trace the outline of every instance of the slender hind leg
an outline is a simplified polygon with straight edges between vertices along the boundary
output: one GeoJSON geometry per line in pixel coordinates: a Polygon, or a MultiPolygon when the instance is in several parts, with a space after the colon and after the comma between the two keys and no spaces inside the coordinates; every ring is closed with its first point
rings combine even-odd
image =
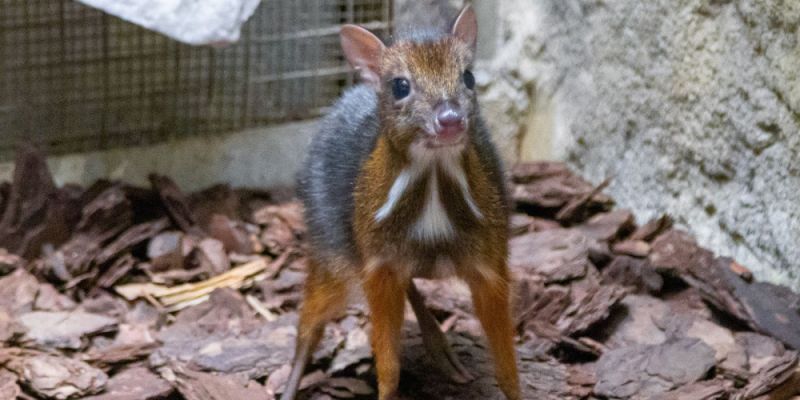
{"type": "Polygon", "coordinates": [[[291,373],[280,400],[294,400],[297,394],[301,379],[304,373],[305,368],[311,357],[323,334],[325,324],[342,313],[347,304],[348,289],[344,280],[325,270],[314,262],[309,261],[309,274],[306,282],[304,298],[300,314],[296,348],[291,373]]]}
{"type": "Polygon", "coordinates": [[[372,328],[371,342],[376,363],[379,391],[379,400],[396,399],[400,373],[400,361],[399,357],[401,330],[404,317],[405,297],[408,279],[403,277],[392,265],[380,265],[365,272],[363,284],[365,294],[369,305],[372,328]]]}
{"type": "Polygon", "coordinates": [[[458,383],[464,383],[468,382],[474,378],[461,363],[457,356],[453,351],[444,333],[442,332],[438,323],[433,315],[427,307],[423,296],[417,289],[413,281],[410,281],[408,289],[408,299],[417,318],[425,347],[433,362],[449,379],[458,383]]]}
{"type": "Polygon", "coordinates": [[[496,377],[499,386],[509,400],[520,400],[521,398],[514,345],[514,331],[511,315],[509,293],[509,273],[504,261],[491,266],[476,266],[473,272],[463,276],[470,288],[476,314],[486,334],[493,357],[496,377]]]}

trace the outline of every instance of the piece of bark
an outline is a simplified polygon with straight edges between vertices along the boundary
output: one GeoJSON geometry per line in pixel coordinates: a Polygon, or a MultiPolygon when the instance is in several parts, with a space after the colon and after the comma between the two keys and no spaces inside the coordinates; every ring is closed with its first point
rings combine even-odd
{"type": "Polygon", "coordinates": [[[514,185],[511,189],[511,198],[518,207],[528,213],[539,216],[548,216],[554,213],[571,199],[579,195],[581,191],[563,184],[560,179],[550,179],[540,182],[514,185]]]}
{"type": "Polygon", "coordinates": [[[753,282],[753,273],[749,269],[742,265],[734,261],[732,261],[730,265],[730,269],[736,274],[744,280],[748,282],[753,282]]]}
{"type": "Polygon", "coordinates": [[[287,225],[298,236],[302,235],[306,229],[303,218],[303,205],[297,200],[278,204],[268,205],[254,212],[252,218],[254,223],[267,227],[272,224],[275,223],[276,219],[287,225]]]}
{"type": "Polygon", "coordinates": [[[709,319],[713,319],[713,313],[710,304],[704,298],[700,291],[696,287],[690,287],[676,289],[671,283],[670,290],[663,291],[659,294],[662,300],[666,302],[673,309],[675,313],[687,313],[695,315],[702,318],[709,319]]]}
{"type": "Polygon", "coordinates": [[[555,324],[558,329],[566,335],[571,336],[583,332],[594,324],[608,317],[613,307],[629,293],[626,288],[614,284],[608,285],[600,285],[586,280],[572,285],[570,304],[555,324]]]}
{"type": "Polygon", "coordinates": [[[732,294],[743,306],[747,313],[749,319],[758,331],[774,337],[793,349],[800,350],[800,316],[791,306],[784,297],[775,293],[768,285],[749,284],[743,280],[730,269],[731,259],[722,257],[715,260],[714,269],[732,290],[732,294]]]}
{"type": "Polygon", "coordinates": [[[655,267],[676,275],[700,291],[704,298],[718,309],[727,313],[761,332],[770,334],[794,349],[800,349],[800,332],[796,328],[800,323],[800,316],[785,299],[760,285],[749,284],[738,276],[731,268],[732,260],[728,258],[714,258],[710,251],[699,247],[694,240],[685,232],[670,230],[655,239],[649,260],[655,267]]]}
{"type": "Polygon", "coordinates": [[[227,184],[217,184],[201,191],[189,194],[188,198],[191,210],[199,226],[207,231],[210,222],[214,214],[221,214],[231,219],[238,220],[244,215],[242,212],[244,207],[243,203],[242,194],[239,190],[234,190],[227,184]]]}
{"type": "Polygon", "coordinates": [[[7,400],[11,400],[18,399],[21,393],[20,387],[17,383],[17,376],[11,372],[0,368],[0,399],[7,400]]]}
{"type": "Polygon", "coordinates": [[[734,285],[740,282],[745,283],[729,269],[728,264],[721,268],[711,252],[698,246],[695,240],[685,232],[676,230],[668,230],[653,241],[652,250],[648,258],[649,262],[658,270],[680,277],[687,283],[699,290],[704,299],[718,309],[755,328],[755,324],[740,298],[734,294],[734,285]]]}
{"type": "Polygon", "coordinates": [[[711,380],[698,382],[684,386],[668,392],[654,396],[651,400],[718,400],[727,399],[733,389],[731,382],[721,379],[713,379],[711,380]]]}
{"type": "Polygon", "coordinates": [[[635,345],[658,345],[663,343],[669,338],[657,321],[661,320],[672,312],[671,308],[663,300],[647,295],[640,295],[632,294],[625,297],[620,303],[620,309],[609,317],[607,323],[602,326],[601,334],[605,338],[604,342],[611,350],[635,345]]]}
{"type": "Polygon", "coordinates": [[[13,179],[0,220],[0,246],[13,253],[29,259],[38,256],[43,245],[48,243],[56,247],[68,239],[71,226],[68,218],[70,203],[67,192],[59,191],[56,187],[42,153],[30,147],[24,147],[17,152],[13,179]]]}
{"type": "Polygon", "coordinates": [[[83,339],[87,336],[108,330],[118,322],[114,319],[100,315],[88,313],[81,311],[51,312],[41,311],[35,311],[20,315],[17,320],[26,330],[23,340],[31,344],[45,348],[57,348],[80,349],[84,344],[83,339]]]}
{"type": "Polygon", "coordinates": [[[615,283],[624,286],[633,288],[636,293],[658,293],[662,288],[664,284],[662,276],[656,272],[647,260],[622,255],[614,257],[613,261],[602,270],[602,281],[605,283],[615,283]]]}
{"type": "Polygon", "coordinates": [[[97,279],[95,285],[99,288],[109,289],[115,285],[120,280],[128,274],[136,265],[136,259],[129,254],[125,254],[114,261],[97,279]]]}
{"type": "MultiPolygon", "coordinates": [[[[796,352],[787,352],[781,356],[775,359],[766,365],[751,379],[749,383],[734,396],[732,400],[743,400],[754,399],[760,396],[765,395],[779,388],[786,382],[794,379],[797,372],[798,356],[796,352]]],[[[796,381],[792,381],[793,386],[796,381]]],[[[797,394],[797,392],[787,394],[797,394]]]]}
{"type": "Polygon", "coordinates": [[[699,340],[687,338],[649,346],[628,346],[606,352],[597,361],[598,382],[595,387],[595,394],[614,399],[648,399],[682,386],[696,382],[703,378],[714,365],[714,350],[699,340]]]}
{"type": "Polygon", "coordinates": [[[754,282],[752,285],[761,291],[770,292],[775,297],[779,299],[791,309],[800,314],[800,293],[794,291],[788,287],[767,282],[754,282]]]}
{"type": "Polygon", "coordinates": [[[157,335],[157,339],[164,344],[151,355],[150,362],[152,366],[161,366],[178,360],[209,371],[244,374],[254,379],[265,376],[267,372],[289,362],[294,351],[295,320],[294,316],[284,316],[268,323],[259,318],[238,292],[229,289],[223,290],[218,289],[212,293],[208,302],[186,309],[178,314],[175,323],[163,329],[157,335]]]}
{"type": "Polygon", "coordinates": [[[215,276],[223,273],[231,269],[231,263],[224,246],[221,241],[211,238],[205,238],[199,242],[197,246],[189,256],[190,260],[194,260],[190,264],[196,265],[197,267],[209,272],[210,276],[215,276]]]}
{"type": "Polygon", "coordinates": [[[112,343],[105,346],[99,347],[95,346],[83,354],[83,360],[90,362],[94,365],[104,367],[116,364],[127,363],[145,358],[153,352],[160,345],[156,340],[154,335],[147,323],[125,323],[119,325],[117,334],[112,343]]]}
{"type": "Polygon", "coordinates": [[[686,232],[672,229],[667,231],[655,238],[652,244],[652,249],[649,259],[652,265],[662,271],[681,276],[692,270],[700,270],[709,269],[713,261],[713,255],[710,251],[700,248],[694,239],[686,232]]]}
{"type": "Polygon", "coordinates": [[[18,324],[13,316],[9,314],[6,310],[0,309],[0,346],[8,342],[14,337],[18,334],[24,332],[23,328],[18,324]]]}
{"type": "Polygon", "coordinates": [[[36,278],[24,269],[17,269],[11,274],[0,278],[0,308],[5,310],[12,315],[32,311],[40,286],[40,284],[36,278]]]}
{"type": "Polygon", "coordinates": [[[375,391],[372,387],[363,380],[355,378],[340,377],[338,378],[332,378],[325,380],[322,389],[324,392],[327,388],[333,389],[338,393],[348,393],[343,396],[340,395],[335,397],[340,397],[349,398],[357,396],[372,395],[375,391]]]}
{"type": "Polygon", "coordinates": [[[562,286],[554,285],[546,287],[527,281],[523,281],[518,287],[515,305],[518,311],[516,313],[518,323],[522,331],[531,330],[542,336],[542,332],[538,332],[533,325],[542,322],[554,325],[569,305],[570,300],[570,293],[568,289],[562,286]]]}
{"type": "Polygon", "coordinates": [[[551,220],[527,215],[519,213],[516,213],[512,215],[510,222],[511,228],[511,235],[514,236],[529,232],[539,232],[554,229],[559,229],[563,227],[558,222],[551,220]]]}
{"type": "Polygon", "coordinates": [[[97,264],[103,264],[117,257],[122,253],[129,250],[133,247],[153,237],[158,234],[169,226],[169,220],[166,218],[159,218],[159,219],[138,224],[131,227],[120,235],[112,242],[103,249],[96,259],[97,264]]]}
{"type": "Polygon", "coordinates": [[[100,242],[104,242],[116,236],[132,225],[133,217],[133,213],[130,202],[127,198],[125,191],[118,185],[114,185],[102,192],[84,207],[81,214],[81,218],[76,227],[76,231],[80,234],[84,234],[100,242]]]}
{"type": "Polygon", "coordinates": [[[583,277],[590,266],[589,254],[590,240],[578,230],[564,229],[554,229],[541,232],[534,232],[512,238],[509,243],[509,266],[513,269],[541,275],[549,282],[561,282],[583,277]]]}
{"type": "Polygon", "coordinates": [[[76,227],[76,231],[67,242],[62,245],[58,250],[47,255],[44,260],[37,268],[42,276],[54,277],[63,282],[68,282],[90,271],[95,264],[95,260],[100,254],[105,243],[120,233],[132,224],[132,212],[130,203],[121,188],[115,185],[103,191],[83,208],[81,218],[76,227]]]}
{"type": "Polygon", "coordinates": [[[134,367],[118,373],[110,378],[106,386],[106,390],[101,394],[84,398],[84,400],[151,400],[167,398],[175,389],[167,382],[147,369],[142,367],[134,367]]]}
{"type": "Polygon", "coordinates": [[[279,224],[273,224],[262,231],[259,240],[269,254],[277,255],[285,251],[295,244],[296,238],[294,234],[287,225],[279,224]]]}
{"type": "Polygon", "coordinates": [[[199,236],[203,236],[203,231],[197,226],[197,220],[188,204],[188,200],[186,196],[175,183],[168,177],[155,174],[151,174],[149,178],[152,187],[158,194],[169,217],[174,224],[186,233],[194,234],[199,236]]]}
{"type": "Polygon", "coordinates": [[[181,368],[176,370],[176,385],[180,393],[184,396],[186,400],[226,400],[237,399],[260,400],[273,400],[267,393],[264,387],[254,381],[243,381],[232,376],[220,375],[214,375],[209,373],[199,372],[181,368]]]}
{"type": "Polygon", "coordinates": [[[121,321],[129,317],[131,311],[128,306],[128,304],[124,299],[114,296],[107,292],[103,291],[98,291],[94,296],[83,299],[79,306],[80,310],[90,313],[104,316],[121,321]]]}
{"type": "Polygon", "coordinates": [[[649,243],[642,240],[622,240],[624,241],[617,242],[612,245],[612,250],[614,253],[632,256],[642,258],[647,257],[650,251],[651,247],[649,243]]]}
{"type": "MultiPolygon", "coordinates": [[[[264,385],[268,395],[274,398],[277,394],[282,393],[285,387],[292,370],[291,364],[286,364],[271,372],[265,382],[264,385]]],[[[327,374],[322,373],[326,378],[327,374]]],[[[316,373],[322,371],[314,371],[316,373]]]]}
{"type": "Polygon", "coordinates": [[[611,202],[605,203],[600,203],[593,201],[610,183],[610,178],[606,178],[605,180],[591,190],[577,198],[571,200],[555,214],[555,219],[562,223],[579,222],[584,220],[593,212],[597,212],[610,207],[611,202]]]}
{"type": "Polygon", "coordinates": [[[353,366],[364,360],[369,359],[372,355],[371,348],[369,342],[369,336],[362,326],[356,326],[343,333],[344,338],[337,338],[326,343],[329,346],[342,347],[341,351],[336,352],[328,372],[332,374],[353,366]],[[344,346],[340,345],[343,340],[344,346]]]}
{"type": "Polygon", "coordinates": [[[587,398],[592,393],[594,385],[596,385],[597,381],[595,366],[592,362],[588,364],[580,364],[570,365],[567,370],[567,382],[570,388],[569,393],[574,396],[581,399],[587,398]]]}
{"type": "Polygon", "coordinates": [[[4,248],[0,248],[0,275],[4,275],[24,266],[25,260],[21,257],[15,254],[10,253],[4,248]]]}
{"type": "Polygon", "coordinates": [[[775,359],[784,355],[787,351],[782,343],[771,337],[752,332],[737,332],[735,336],[737,343],[744,348],[747,356],[748,364],[748,369],[752,374],[756,374],[775,359]]]}
{"type": "Polygon", "coordinates": [[[0,216],[2,216],[5,209],[7,205],[11,188],[11,184],[8,182],[0,182],[0,216]]]}
{"type": "Polygon", "coordinates": [[[687,337],[700,339],[715,351],[715,358],[718,370],[737,378],[747,378],[747,351],[735,338],[730,330],[712,321],[689,314],[671,313],[660,318],[657,322],[664,331],[668,337],[675,338],[687,337]]]}
{"type": "MultiPolygon", "coordinates": [[[[452,347],[462,362],[477,379],[460,385],[449,381],[439,373],[434,373],[435,369],[428,360],[428,356],[420,338],[404,336],[402,359],[404,385],[400,385],[399,399],[408,400],[414,399],[423,400],[446,399],[473,400],[502,400],[506,398],[498,388],[492,370],[491,355],[487,349],[476,346],[472,341],[453,340],[452,347]]],[[[527,360],[519,363],[521,399],[552,400],[578,400],[570,394],[573,388],[568,382],[568,369],[566,365],[553,360],[543,361],[530,361],[528,352],[518,352],[518,358],[527,360]]],[[[450,339],[459,339],[459,335],[450,339]]]]}
{"type": "Polygon", "coordinates": [[[591,239],[602,241],[611,241],[631,230],[634,225],[634,218],[631,210],[615,210],[609,212],[597,214],[588,219],[585,223],[576,226],[575,228],[591,239]]]}
{"type": "Polygon", "coordinates": [[[660,217],[651,220],[634,231],[628,238],[630,240],[640,240],[649,242],[668,229],[672,228],[673,220],[669,215],[664,214],[660,217]]]}
{"type": "Polygon", "coordinates": [[[107,383],[108,377],[104,372],[80,361],[60,356],[39,354],[28,356],[23,356],[10,361],[6,367],[17,373],[22,383],[33,392],[41,396],[60,400],[69,398],[82,397],[101,391],[107,383]]]}
{"type": "Polygon", "coordinates": [[[550,177],[557,176],[563,176],[572,174],[565,162],[551,161],[538,161],[536,162],[527,162],[515,164],[511,169],[512,182],[517,183],[528,183],[550,177]]]}
{"type": "Polygon", "coordinates": [[[591,195],[593,188],[591,184],[571,172],[563,163],[543,162],[517,164],[512,169],[512,181],[511,198],[519,208],[538,216],[552,216],[568,204],[572,203],[574,208],[579,205],[574,201],[581,199],[586,199],[580,203],[590,209],[603,209],[610,205],[611,199],[604,195],[598,193],[591,195]]]}
{"type": "Polygon", "coordinates": [[[222,214],[213,214],[208,226],[208,232],[210,236],[220,241],[228,252],[233,252],[243,254],[251,254],[253,250],[247,231],[233,220],[222,214]]]}
{"type": "Polygon", "coordinates": [[[534,221],[534,217],[525,214],[519,213],[515,213],[511,215],[509,223],[510,227],[509,227],[511,236],[519,235],[530,231],[534,221]]]}
{"type": "Polygon", "coordinates": [[[41,311],[66,311],[75,309],[77,305],[71,298],[60,293],[57,290],[54,286],[48,283],[39,284],[39,288],[34,305],[34,309],[41,311]]]}

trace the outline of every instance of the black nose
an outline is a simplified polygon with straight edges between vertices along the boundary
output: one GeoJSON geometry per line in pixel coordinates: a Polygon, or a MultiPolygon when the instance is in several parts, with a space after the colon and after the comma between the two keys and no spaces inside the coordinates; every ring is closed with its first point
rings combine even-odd
{"type": "Polygon", "coordinates": [[[445,102],[436,108],[436,119],[439,127],[447,129],[463,129],[464,121],[464,113],[461,108],[449,102],[445,102]]]}

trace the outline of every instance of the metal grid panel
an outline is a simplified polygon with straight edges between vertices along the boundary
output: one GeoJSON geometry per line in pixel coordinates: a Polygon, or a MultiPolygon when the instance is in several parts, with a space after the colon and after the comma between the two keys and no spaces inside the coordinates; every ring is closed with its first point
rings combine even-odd
{"type": "Polygon", "coordinates": [[[264,0],[245,27],[240,43],[223,48],[187,46],[75,2],[66,0],[0,0],[0,158],[8,158],[18,142],[37,143],[51,154],[102,149],[117,146],[146,144],[177,137],[221,132],[316,116],[323,112],[353,79],[340,52],[337,33],[342,23],[359,23],[386,37],[391,19],[391,0],[264,0]]]}

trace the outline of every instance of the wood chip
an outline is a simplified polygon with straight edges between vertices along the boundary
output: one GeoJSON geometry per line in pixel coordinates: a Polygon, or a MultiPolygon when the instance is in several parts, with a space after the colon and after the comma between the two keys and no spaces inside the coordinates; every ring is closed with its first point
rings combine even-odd
{"type": "Polygon", "coordinates": [[[549,282],[561,282],[583,277],[590,266],[589,253],[590,243],[588,238],[577,230],[563,229],[554,229],[541,232],[533,232],[512,238],[509,243],[510,252],[509,259],[509,266],[513,269],[541,275],[549,282]]]}
{"type": "Polygon", "coordinates": [[[651,247],[649,243],[642,240],[625,240],[620,242],[614,243],[612,246],[612,250],[614,253],[626,255],[643,258],[649,254],[651,247]]]}
{"type": "Polygon", "coordinates": [[[84,337],[108,330],[116,324],[118,320],[101,315],[78,311],[57,312],[35,311],[19,315],[18,321],[26,331],[24,340],[30,344],[45,348],[59,348],[80,349],[83,345],[84,337]]]}
{"type": "Polygon", "coordinates": [[[184,396],[186,400],[226,400],[237,399],[260,400],[273,400],[267,393],[264,387],[254,381],[249,381],[241,382],[241,379],[237,379],[233,377],[224,375],[216,375],[184,369],[179,369],[176,373],[177,379],[176,384],[180,393],[184,396]]]}
{"type": "Polygon", "coordinates": [[[211,292],[219,288],[238,288],[259,278],[259,274],[275,268],[275,263],[269,264],[263,258],[237,267],[227,272],[204,281],[192,284],[185,284],[172,287],[163,286],[150,283],[121,285],[115,287],[115,291],[128,300],[132,300],[149,296],[156,299],[162,306],[177,310],[199,299],[206,300],[211,292]]]}
{"type": "Polygon", "coordinates": [[[610,398],[627,399],[648,399],[654,396],[698,381],[703,378],[714,365],[714,350],[697,339],[681,339],[657,345],[624,347],[604,353],[597,362],[598,383],[596,384],[594,392],[598,395],[610,398]]]}
{"type": "Polygon", "coordinates": [[[46,398],[63,399],[86,396],[101,391],[107,383],[108,378],[105,373],[81,361],[59,356],[37,354],[12,360],[7,367],[18,374],[22,383],[33,392],[46,398]]]}
{"type": "Polygon", "coordinates": [[[109,379],[106,389],[103,394],[87,397],[83,400],[153,400],[167,398],[175,389],[167,382],[143,367],[134,367],[118,373],[109,379]]]}
{"type": "Polygon", "coordinates": [[[167,177],[155,174],[151,174],[149,178],[152,187],[157,193],[172,222],[184,232],[202,236],[203,234],[202,230],[198,227],[196,218],[191,209],[187,198],[174,181],[167,177]]]}

